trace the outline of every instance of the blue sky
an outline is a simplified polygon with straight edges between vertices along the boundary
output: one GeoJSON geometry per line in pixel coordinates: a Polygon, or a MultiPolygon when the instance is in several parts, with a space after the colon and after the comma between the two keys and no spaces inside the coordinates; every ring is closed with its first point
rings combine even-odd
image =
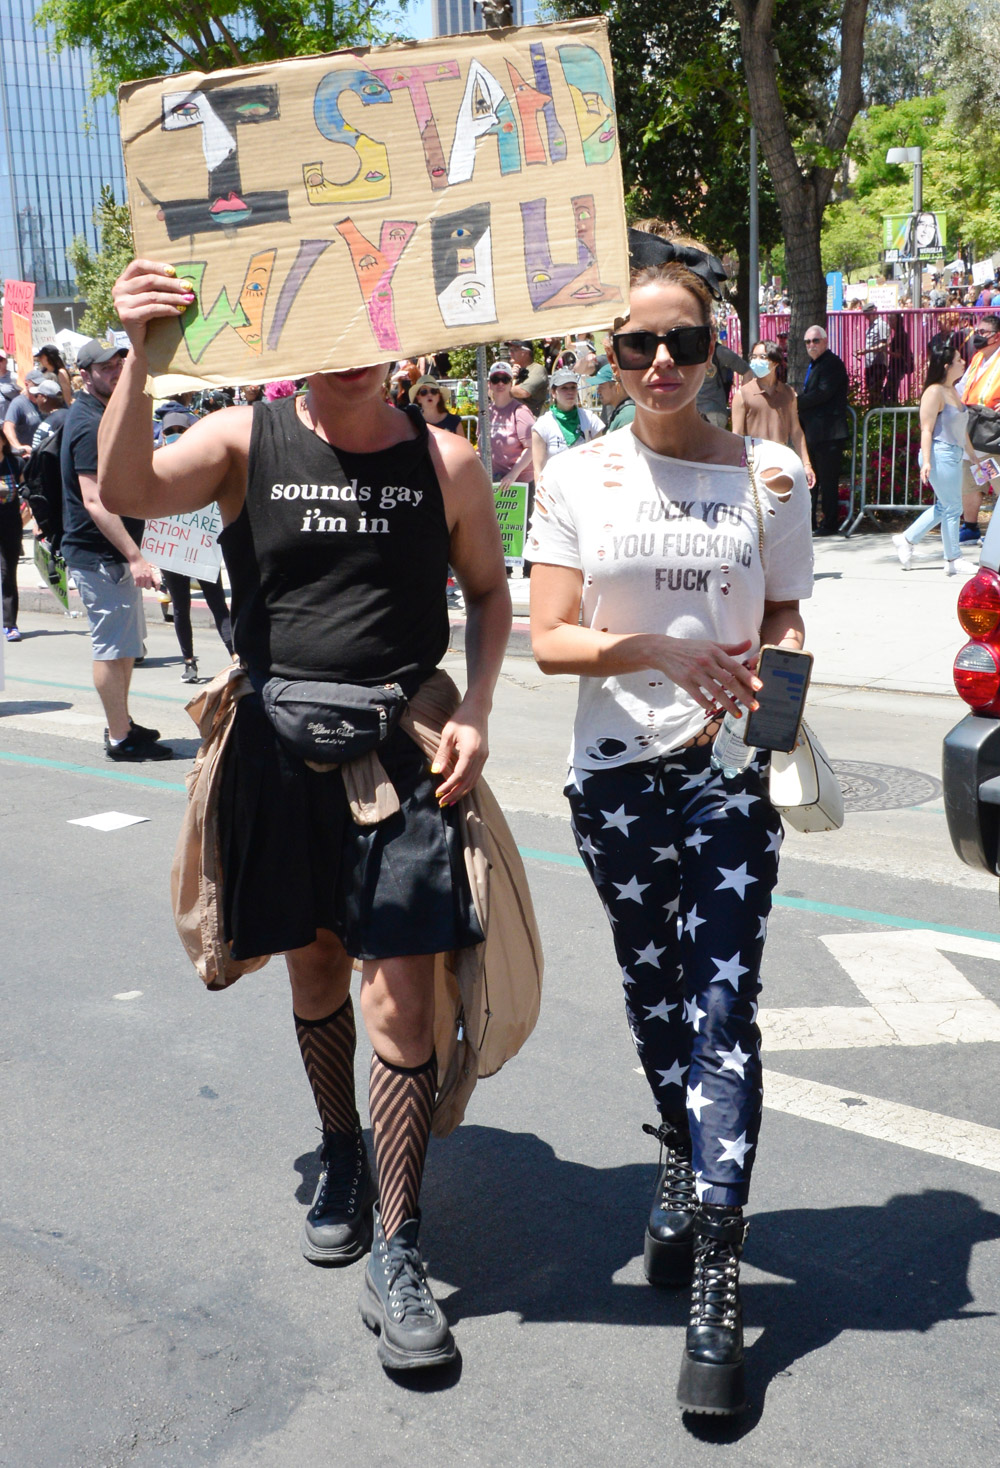
{"type": "MultiPolygon", "coordinates": [[[[433,31],[432,6],[431,0],[411,0],[404,11],[400,11],[401,18],[398,27],[418,39],[431,38],[433,31]]],[[[536,0],[524,0],[524,9],[525,23],[532,23],[536,15],[536,0]]]]}

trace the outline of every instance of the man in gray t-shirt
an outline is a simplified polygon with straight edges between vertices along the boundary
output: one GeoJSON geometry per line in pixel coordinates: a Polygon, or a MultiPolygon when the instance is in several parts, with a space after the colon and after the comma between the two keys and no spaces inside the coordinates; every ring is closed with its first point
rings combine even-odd
{"type": "Polygon", "coordinates": [[[536,418],[543,412],[548,396],[548,378],[543,365],[533,360],[530,344],[522,340],[511,340],[506,343],[508,357],[515,371],[515,383],[511,390],[512,397],[525,403],[536,418]]]}

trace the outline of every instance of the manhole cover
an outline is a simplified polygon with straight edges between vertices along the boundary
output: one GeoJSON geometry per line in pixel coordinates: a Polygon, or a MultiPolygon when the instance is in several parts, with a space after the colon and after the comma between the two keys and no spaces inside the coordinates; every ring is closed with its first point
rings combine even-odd
{"type": "Polygon", "coordinates": [[[917,771],[881,764],[853,761],[834,761],[833,765],[843,789],[845,809],[849,811],[872,811],[905,808],[922,804],[940,796],[942,789],[941,781],[917,771]]]}

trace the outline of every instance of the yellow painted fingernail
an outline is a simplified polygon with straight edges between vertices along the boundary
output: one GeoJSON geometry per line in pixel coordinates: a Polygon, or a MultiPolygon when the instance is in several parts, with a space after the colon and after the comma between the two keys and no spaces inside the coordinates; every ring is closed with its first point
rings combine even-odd
{"type": "Polygon", "coordinates": [[[163,273],[170,277],[176,277],[176,270],[172,265],[168,264],[163,266],[163,273]]]}
{"type": "Polygon", "coordinates": [[[442,773],[441,772],[442,767],[436,762],[430,766],[430,772],[434,774],[442,773]]]}

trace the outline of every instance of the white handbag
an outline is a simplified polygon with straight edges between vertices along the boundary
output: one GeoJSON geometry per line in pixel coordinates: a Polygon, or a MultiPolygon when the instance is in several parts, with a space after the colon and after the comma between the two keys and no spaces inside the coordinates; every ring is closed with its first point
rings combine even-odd
{"type": "Polygon", "coordinates": [[[791,752],[774,751],[771,758],[770,775],[770,801],[787,822],[797,830],[808,833],[838,829],[843,826],[845,815],[843,792],[838,778],[825,751],[817,737],[803,719],[795,746],[791,752]]]}

